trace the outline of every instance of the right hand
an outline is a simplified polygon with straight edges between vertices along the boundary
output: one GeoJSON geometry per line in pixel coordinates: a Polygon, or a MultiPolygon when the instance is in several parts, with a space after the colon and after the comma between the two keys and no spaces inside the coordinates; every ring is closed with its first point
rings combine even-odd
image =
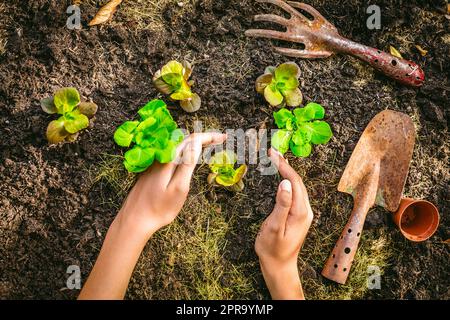
{"type": "Polygon", "coordinates": [[[172,222],[176,218],[182,207],[188,195],[191,179],[202,151],[202,147],[212,145],[222,144],[226,139],[226,134],[214,133],[195,133],[187,137],[177,148],[177,157],[172,162],[163,164],[156,162],[147,170],[139,176],[138,180],[126,199],[118,216],[119,220],[131,224],[136,233],[142,233],[147,239],[156,231],[172,222]]]}
{"type": "Polygon", "coordinates": [[[255,243],[255,249],[260,261],[262,272],[269,290],[273,299],[290,299],[303,298],[297,265],[298,256],[305,239],[313,218],[313,214],[310,205],[307,191],[300,177],[296,172],[276,150],[270,148],[269,155],[272,161],[277,167],[284,180],[279,185],[274,209],[262,224],[255,243]]]}

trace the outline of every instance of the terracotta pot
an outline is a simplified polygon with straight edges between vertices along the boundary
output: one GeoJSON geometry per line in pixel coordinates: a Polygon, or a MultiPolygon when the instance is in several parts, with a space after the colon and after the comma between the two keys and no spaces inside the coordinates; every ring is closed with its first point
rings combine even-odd
{"type": "Polygon", "coordinates": [[[432,236],[438,227],[440,219],[438,209],[431,203],[425,200],[417,200],[409,198],[402,198],[399,208],[393,215],[393,220],[399,228],[403,235],[409,240],[418,242],[426,240],[432,236]]]}

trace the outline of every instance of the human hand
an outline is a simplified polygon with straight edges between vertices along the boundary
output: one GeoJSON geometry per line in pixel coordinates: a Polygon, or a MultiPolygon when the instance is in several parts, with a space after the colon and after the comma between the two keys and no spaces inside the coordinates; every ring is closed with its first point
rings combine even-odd
{"type": "Polygon", "coordinates": [[[269,155],[272,161],[277,167],[284,180],[279,185],[274,209],[262,224],[255,243],[255,250],[258,256],[265,281],[273,299],[304,299],[299,276],[297,264],[298,256],[313,218],[313,214],[309,202],[307,191],[300,177],[296,172],[276,150],[270,148],[269,155]]]}
{"type": "Polygon", "coordinates": [[[148,238],[155,232],[161,228],[169,224],[176,218],[182,207],[187,197],[193,172],[200,156],[202,151],[202,146],[221,144],[226,140],[226,135],[218,133],[195,133],[186,138],[177,148],[177,156],[171,163],[163,164],[156,162],[145,172],[141,175],[125,201],[118,215],[118,219],[127,224],[132,225],[134,230],[148,238]]]}

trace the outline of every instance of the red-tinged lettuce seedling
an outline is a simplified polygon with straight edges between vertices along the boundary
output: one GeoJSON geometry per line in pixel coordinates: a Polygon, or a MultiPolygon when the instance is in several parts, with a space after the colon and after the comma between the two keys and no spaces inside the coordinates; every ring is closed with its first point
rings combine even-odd
{"type": "Polygon", "coordinates": [[[193,85],[193,81],[189,79],[193,69],[189,62],[183,61],[182,63],[172,60],[165,65],[159,70],[155,74],[152,81],[159,92],[169,95],[172,100],[180,101],[180,105],[186,112],[195,112],[201,107],[201,100],[199,96],[191,91],[191,86],[193,85]]]}
{"type": "Polygon", "coordinates": [[[237,161],[236,154],[232,152],[228,151],[222,151],[215,154],[211,157],[209,161],[209,165],[211,172],[208,177],[208,184],[214,184],[219,185],[231,191],[236,192],[242,191],[244,187],[243,178],[247,171],[247,166],[244,164],[239,167],[235,170],[235,165],[237,161]]]}
{"type": "Polygon", "coordinates": [[[133,121],[127,121],[117,128],[114,134],[114,139],[117,144],[122,147],[129,147],[133,145],[124,155],[124,166],[130,172],[136,173],[145,171],[156,160],[161,163],[168,163],[174,159],[177,145],[183,140],[184,136],[183,132],[177,128],[177,125],[167,108],[166,104],[161,100],[153,100],[137,111],[141,119],[133,121]]]}
{"type": "Polygon", "coordinates": [[[325,144],[330,140],[333,134],[329,125],[327,122],[319,120],[324,118],[325,112],[324,108],[319,104],[311,102],[307,104],[304,108],[296,108],[292,112],[284,108],[278,111],[273,113],[275,122],[279,129],[272,137],[271,145],[283,155],[289,148],[296,157],[306,157],[310,155],[313,144],[325,144]]]}
{"type": "Polygon", "coordinates": [[[44,112],[51,114],[60,114],[59,118],[50,122],[47,128],[46,135],[47,139],[50,144],[56,144],[62,142],[71,142],[76,140],[80,131],[88,127],[90,122],[90,119],[94,117],[98,109],[97,104],[90,102],[81,102],[79,92],[74,88],[69,87],[67,88],[62,88],[56,91],[53,97],[46,98],[41,100],[41,106],[44,112]]]}
{"type": "Polygon", "coordinates": [[[263,94],[266,100],[271,106],[278,107],[284,107],[285,105],[293,107],[299,106],[302,102],[303,98],[302,94],[299,88],[298,89],[299,83],[300,69],[296,63],[292,62],[287,62],[275,67],[267,67],[264,74],[257,78],[256,83],[256,91],[261,94],[263,94]]]}

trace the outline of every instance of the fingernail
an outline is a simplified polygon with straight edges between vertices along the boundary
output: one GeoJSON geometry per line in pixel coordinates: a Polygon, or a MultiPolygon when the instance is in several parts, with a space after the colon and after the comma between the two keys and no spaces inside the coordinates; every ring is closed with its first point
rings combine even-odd
{"type": "Polygon", "coordinates": [[[286,179],[284,180],[280,183],[280,186],[281,190],[286,191],[290,193],[292,190],[292,186],[290,181],[286,179]]]}

